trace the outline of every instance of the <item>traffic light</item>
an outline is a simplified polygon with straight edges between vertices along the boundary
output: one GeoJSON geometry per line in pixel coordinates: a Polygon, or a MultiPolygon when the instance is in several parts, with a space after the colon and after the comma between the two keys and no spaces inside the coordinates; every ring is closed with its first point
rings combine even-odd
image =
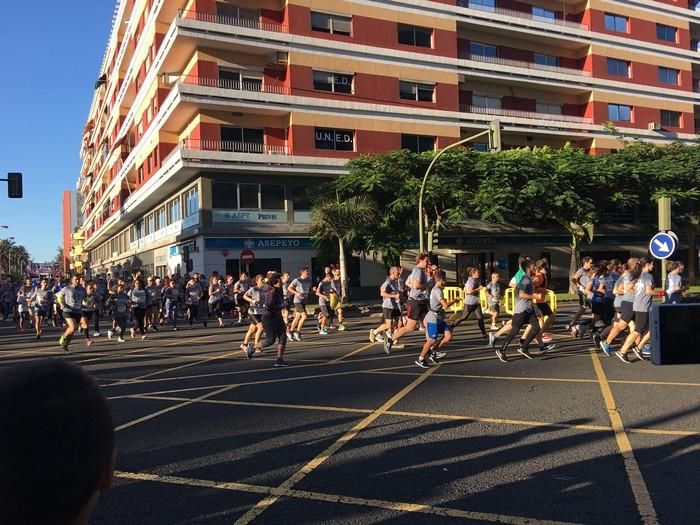
{"type": "Polygon", "coordinates": [[[499,118],[490,122],[489,129],[489,144],[491,152],[497,152],[501,151],[502,147],[501,138],[501,124],[499,118]]]}
{"type": "Polygon", "coordinates": [[[438,244],[439,244],[439,231],[429,231],[427,235],[428,236],[427,243],[427,249],[429,253],[439,248],[438,244]]]}
{"type": "Polygon", "coordinates": [[[8,198],[22,198],[23,196],[22,177],[22,173],[8,173],[8,198]]]}

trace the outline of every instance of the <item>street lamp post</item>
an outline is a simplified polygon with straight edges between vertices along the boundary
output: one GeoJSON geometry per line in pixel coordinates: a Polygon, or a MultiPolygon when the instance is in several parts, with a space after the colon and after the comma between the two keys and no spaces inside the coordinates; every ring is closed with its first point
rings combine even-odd
{"type": "Polygon", "coordinates": [[[489,135],[489,141],[490,151],[500,151],[501,147],[500,130],[500,120],[495,120],[490,123],[489,129],[451,144],[438,151],[432,160],[425,173],[422,183],[419,195],[418,219],[419,229],[419,252],[424,254],[424,235],[423,212],[423,200],[426,184],[430,173],[437,160],[446,152],[451,149],[476,139],[485,135],[489,135]]]}

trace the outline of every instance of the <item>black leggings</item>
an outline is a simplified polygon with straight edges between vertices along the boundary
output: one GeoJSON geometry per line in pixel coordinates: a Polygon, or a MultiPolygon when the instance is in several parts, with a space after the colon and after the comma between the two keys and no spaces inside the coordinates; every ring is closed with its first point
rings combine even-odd
{"type": "Polygon", "coordinates": [[[118,315],[120,316],[115,316],[114,319],[115,326],[119,328],[120,333],[120,337],[124,337],[126,332],[127,320],[127,319],[126,315],[118,315]]]}
{"type": "Polygon", "coordinates": [[[465,305],[463,311],[460,316],[453,324],[453,328],[455,328],[470,317],[471,314],[474,313],[477,320],[478,325],[482,335],[486,336],[487,335],[481,306],[478,302],[477,304],[465,305]]]}
{"type": "Polygon", "coordinates": [[[281,315],[281,313],[269,315],[265,314],[262,316],[263,332],[264,337],[260,342],[260,348],[268,347],[274,344],[277,339],[280,345],[285,346],[287,341],[287,328],[281,315]]]}
{"type": "Polygon", "coordinates": [[[220,319],[223,319],[224,315],[223,314],[222,301],[220,300],[209,304],[209,310],[212,315],[220,319]]]}
{"type": "Polygon", "coordinates": [[[529,324],[531,328],[528,336],[522,343],[523,348],[527,351],[529,345],[538,334],[541,331],[537,317],[534,312],[523,312],[514,314],[512,320],[512,327],[502,347],[504,353],[510,343],[518,334],[520,330],[524,325],[529,324]]]}
{"type": "Polygon", "coordinates": [[[94,310],[94,330],[95,332],[99,332],[99,326],[101,318],[99,309],[94,310]]]}
{"type": "Polygon", "coordinates": [[[138,330],[140,331],[141,335],[145,335],[145,317],[147,309],[146,308],[134,307],[133,312],[134,318],[136,319],[138,330]]]}

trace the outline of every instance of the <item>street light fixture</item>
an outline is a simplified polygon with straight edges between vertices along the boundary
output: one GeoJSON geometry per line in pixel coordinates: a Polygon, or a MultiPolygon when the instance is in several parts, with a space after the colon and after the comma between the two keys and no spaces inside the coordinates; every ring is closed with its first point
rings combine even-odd
{"type": "MultiPolygon", "coordinates": [[[[419,196],[418,222],[419,226],[419,252],[424,254],[424,235],[423,212],[423,199],[427,180],[432,169],[438,158],[451,149],[464,144],[485,135],[489,136],[489,151],[494,152],[501,151],[501,127],[500,120],[496,119],[491,122],[488,130],[483,131],[474,135],[450,144],[439,151],[433,158],[425,173],[422,183],[419,196]]],[[[432,243],[430,243],[429,250],[432,250],[432,243]]]]}

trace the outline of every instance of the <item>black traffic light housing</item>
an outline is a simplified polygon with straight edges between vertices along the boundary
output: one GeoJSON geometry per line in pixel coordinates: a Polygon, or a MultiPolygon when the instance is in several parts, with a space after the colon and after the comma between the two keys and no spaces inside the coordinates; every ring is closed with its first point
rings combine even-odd
{"type": "Polygon", "coordinates": [[[6,179],[8,183],[8,198],[22,198],[23,194],[22,173],[12,172],[14,173],[8,173],[8,178],[6,179]]]}

